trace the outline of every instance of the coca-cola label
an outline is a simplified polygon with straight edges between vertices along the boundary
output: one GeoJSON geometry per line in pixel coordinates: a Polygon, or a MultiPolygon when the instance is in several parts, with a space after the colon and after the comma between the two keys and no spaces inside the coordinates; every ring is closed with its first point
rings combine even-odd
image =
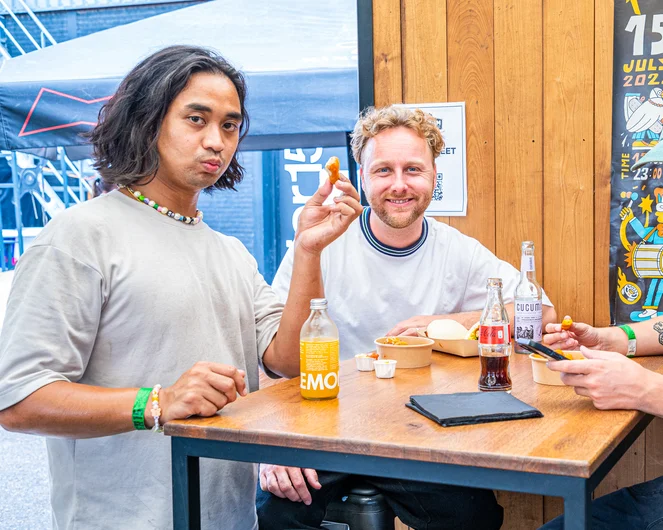
{"type": "Polygon", "coordinates": [[[511,333],[510,332],[510,324],[501,324],[497,325],[480,325],[479,336],[479,343],[484,344],[506,344],[510,342],[511,333]]]}

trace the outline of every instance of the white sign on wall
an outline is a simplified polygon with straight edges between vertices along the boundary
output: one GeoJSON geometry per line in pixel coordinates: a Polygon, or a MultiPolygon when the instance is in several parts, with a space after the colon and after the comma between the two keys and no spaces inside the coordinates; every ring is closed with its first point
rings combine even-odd
{"type": "Polygon", "coordinates": [[[466,138],[465,102],[451,102],[449,103],[407,104],[401,106],[413,109],[418,108],[435,117],[444,138],[445,146],[440,155],[436,160],[437,177],[432,201],[425,214],[431,216],[465,216],[467,212],[466,138]]]}

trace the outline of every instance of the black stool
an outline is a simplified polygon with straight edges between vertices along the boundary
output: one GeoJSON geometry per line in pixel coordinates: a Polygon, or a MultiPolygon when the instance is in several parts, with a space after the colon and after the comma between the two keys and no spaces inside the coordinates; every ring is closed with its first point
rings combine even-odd
{"type": "Polygon", "coordinates": [[[358,482],[352,486],[347,494],[329,504],[325,517],[326,521],[349,524],[350,530],[394,530],[394,523],[395,515],[383,496],[376,488],[364,482],[358,482]]]}

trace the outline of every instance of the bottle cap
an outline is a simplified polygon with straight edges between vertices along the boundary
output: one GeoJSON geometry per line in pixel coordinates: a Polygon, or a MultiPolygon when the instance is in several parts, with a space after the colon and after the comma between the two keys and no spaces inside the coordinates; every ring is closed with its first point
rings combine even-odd
{"type": "Polygon", "coordinates": [[[311,299],[310,304],[310,309],[312,310],[327,309],[328,304],[326,298],[314,298],[316,299],[311,299]]]}
{"type": "Polygon", "coordinates": [[[497,287],[502,288],[502,278],[488,278],[486,287],[489,288],[493,288],[497,287]]]}
{"type": "Polygon", "coordinates": [[[534,250],[534,242],[532,241],[523,241],[521,244],[521,248],[522,250],[529,249],[534,250]]]}

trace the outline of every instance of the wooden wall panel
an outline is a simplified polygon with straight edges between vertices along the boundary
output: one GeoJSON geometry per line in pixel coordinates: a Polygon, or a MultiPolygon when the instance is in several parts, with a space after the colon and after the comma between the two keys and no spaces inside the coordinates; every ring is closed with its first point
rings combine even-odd
{"type": "Polygon", "coordinates": [[[539,528],[543,522],[543,497],[539,495],[522,494],[512,492],[496,491],[497,500],[504,510],[504,520],[501,530],[533,530],[539,528]]]}
{"type": "Polygon", "coordinates": [[[373,2],[373,36],[374,58],[374,80],[375,106],[384,106],[390,104],[403,102],[402,85],[401,27],[400,11],[401,7],[400,0],[382,0],[373,2]]]}
{"type": "Polygon", "coordinates": [[[467,217],[450,217],[450,224],[468,235],[476,238],[491,250],[495,251],[495,182],[494,169],[495,161],[494,110],[493,0],[447,0],[448,52],[448,101],[466,101],[467,139],[468,209],[467,217]]]}
{"type": "MultiPolygon", "coordinates": [[[[609,321],[608,298],[608,270],[612,78],[613,0],[576,3],[557,0],[374,0],[375,89],[377,105],[404,102],[466,101],[469,212],[466,218],[442,218],[517,266],[520,241],[532,238],[537,246],[537,265],[540,279],[562,315],[569,312],[575,319],[606,326],[609,321]]],[[[597,496],[638,481],[663,475],[663,420],[656,420],[595,492],[597,496]]],[[[507,513],[503,530],[532,529],[562,512],[562,499],[498,492],[498,498],[507,513]]]]}
{"type": "Polygon", "coordinates": [[[402,2],[402,44],[403,66],[403,98],[405,103],[418,103],[441,102],[447,101],[447,46],[446,3],[438,0],[408,0],[402,2]]]}
{"type": "Polygon", "coordinates": [[[593,252],[594,238],[593,176],[594,112],[594,5],[589,2],[568,2],[564,0],[548,0],[544,5],[544,63],[543,67],[544,89],[544,214],[543,218],[544,238],[544,284],[560,315],[571,314],[576,321],[593,322],[594,279],[592,272],[594,268],[593,252]]]}
{"type": "MultiPolygon", "coordinates": [[[[559,315],[571,314],[576,321],[593,322],[594,278],[593,244],[594,240],[593,189],[593,135],[594,15],[593,2],[569,3],[562,0],[549,0],[544,3],[543,20],[544,49],[543,63],[544,109],[543,116],[544,138],[544,213],[543,217],[544,251],[544,285],[555,305],[559,315]]],[[[559,498],[545,497],[544,502],[544,517],[547,521],[563,511],[563,504],[559,498]]]]}
{"type": "Polygon", "coordinates": [[[594,218],[595,241],[594,246],[594,289],[594,325],[605,326],[610,324],[608,285],[610,232],[610,200],[612,109],[613,40],[614,12],[614,0],[596,1],[595,26],[594,109],[594,199],[595,203],[594,218]]]}
{"type": "Polygon", "coordinates": [[[645,434],[643,433],[611,471],[598,486],[594,493],[595,498],[615,491],[620,488],[630,486],[645,480],[645,434]]]}
{"type": "Polygon", "coordinates": [[[646,455],[645,480],[651,480],[658,477],[663,476],[663,419],[659,418],[655,418],[645,432],[646,440],[646,455]]]}
{"type": "Polygon", "coordinates": [[[532,240],[535,244],[539,281],[543,276],[543,227],[541,222],[543,206],[543,99],[542,49],[543,43],[542,20],[542,3],[538,0],[494,0],[495,24],[495,147],[496,217],[496,254],[520,268],[520,245],[523,240],[532,240]]]}
{"type": "MultiPolygon", "coordinates": [[[[498,256],[520,268],[520,245],[523,240],[534,240],[537,256],[537,273],[540,280],[543,276],[543,230],[541,221],[543,201],[543,129],[541,117],[543,112],[542,88],[542,6],[540,0],[494,0],[495,151],[496,231],[496,252],[498,256]]],[[[528,530],[539,527],[543,521],[543,496],[498,491],[498,500],[505,510],[504,530],[528,530]]]]}
{"type": "MultiPolygon", "coordinates": [[[[447,22],[446,3],[438,0],[403,0],[401,10],[403,70],[403,102],[411,103],[448,102],[447,73],[447,22]]],[[[435,217],[441,222],[449,223],[449,217],[435,217]]]]}

